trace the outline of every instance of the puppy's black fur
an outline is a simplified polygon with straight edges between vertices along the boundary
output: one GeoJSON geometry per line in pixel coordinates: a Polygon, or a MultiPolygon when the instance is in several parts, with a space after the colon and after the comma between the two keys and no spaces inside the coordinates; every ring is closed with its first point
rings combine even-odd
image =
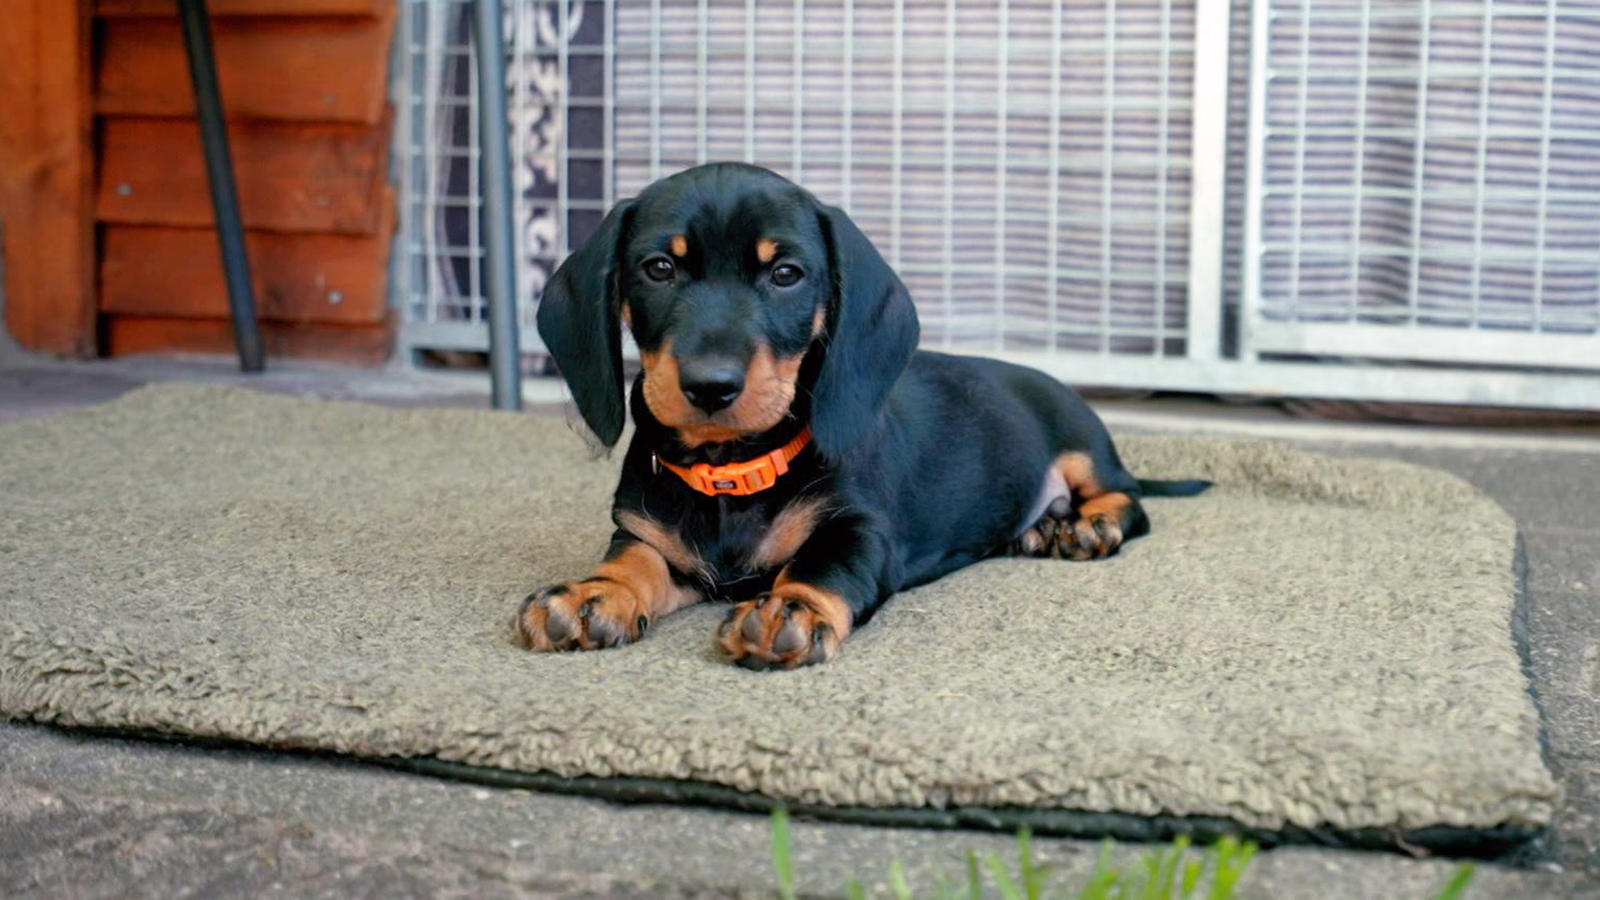
{"type": "Polygon", "coordinates": [[[791,666],[831,659],[847,632],[865,622],[890,595],[1000,552],[1090,558],[1105,556],[1150,527],[1139,500],[1143,492],[1196,493],[1204,482],[1140,483],[1124,468],[1102,423],[1071,389],[1034,370],[990,360],[919,351],[917,314],[904,285],[850,218],[770,171],[722,162],[665,178],[612,210],[592,238],[563,263],[544,290],[538,326],[589,426],[609,446],[624,428],[620,328],[630,327],[646,364],[630,395],[636,432],[626,452],[612,514],[618,525],[605,561],[592,577],[530,594],[514,623],[522,642],[535,649],[591,648],[636,640],[656,617],[702,597],[734,602],[719,638],[730,656],[749,667],[791,666]],[[723,464],[752,459],[791,443],[808,425],[813,439],[774,486],[749,496],[706,496],[660,464],[723,464]]]}

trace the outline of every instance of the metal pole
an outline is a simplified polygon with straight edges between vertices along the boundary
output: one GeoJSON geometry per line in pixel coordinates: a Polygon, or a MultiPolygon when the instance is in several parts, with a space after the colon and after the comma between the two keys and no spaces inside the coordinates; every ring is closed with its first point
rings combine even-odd
{"type": "MultiPolygon", "coordinates": [[[[1194,360],[1211,361],[1221,357],[1222,338],[1227,170],[1227,127],[1230,20],[1229,0],[1197,0],[1194,15],[1193,92],[1191,120],[1188,289],[1185,331],[1187,357],[1194,360]]],[[[1157,240],[1166,241],[1164,227],[1157,240]]],[[[1171,78],[1170,69],[1162,77],[1171,78]]]]}
{"type": "Polygon", "coordinates": [[[193,84],[217,232],[229,298],[230,311],[241,369],[247,372],[258,372],[264,369],[264,352],[256,315],[255,301],[227,131],[216,70],[209,20],[205,0],[178,0],[191,79],[193,84]]]}
{"type": "Polygon", "coordinates": [[[521,406],[520,344],[513,241],[513,191],[510,170],[502,6],[500,0],[475,0],[475,25],[477,56],[482,211],[489,327],[492,404],[495,409],[519,410],[521,406]]]}

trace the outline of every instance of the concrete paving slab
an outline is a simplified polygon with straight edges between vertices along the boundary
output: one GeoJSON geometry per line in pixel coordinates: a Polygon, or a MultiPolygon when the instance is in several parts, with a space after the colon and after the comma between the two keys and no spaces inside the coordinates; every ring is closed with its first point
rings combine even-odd
{"type": "MultiPolygon", "coordinates": [[[[770,823],[762,816],[663,806],[623,806],[579,798],[452,783],[345,761],[248,750],[218,750],[85,735],[16,723],[0,731],[0,892],[6,895],[159,896],[263,894],[425,896],[460,893],[478,896],[771,896],[770,823]]],[[[1014,843],[1007,835],[802,823],[794,827],[795,866],[802,889],[811,896],[838,896],[851,876],[885,891],[890,863],[901,860],[912,883],[925,889],[941,874],[959,876],[968,850],[1014,858],[1014,843]]],[[[1453,862],[1294,847],[1266,853],[1253,866],[1244,897],[1430,897],[1451,876],[1453,862]]],[[[1587,887],[1577,872],[1484,867],[1474,897],[1581,896],[1587,887]]],[[[1062,883],[1078,883],[1092,866],[1099,847],[1091,841],[1039,840],[1040,861],[1062,868],[1062,883]]],[[[1123,847],[1118,860],[1124,865],[1143,848],[1123,847]]]]}
{"type": "Polygon", "coordinates": [[[1567,593],[1600,607],[1600,530],[1529,525],[1523,529],[1530,556],[1529,582],[1532,588],[1543,593],[1567,593]]]}
{"type": "Polygon", "coordinates": [[[1600,481],[1600,457],[1592,453],[1535,453],[1499,450],[1460,451],[1420,447],[1397,447],[1389,452],[1392,457],[1445,468],[1471,481],[1502,504],[1518,521],[1524,531],[1558,529],[1568,533],[1600,531],[1600,481]]]}
{"type": "Polygon", "coordinates": [[[0,370],[0,422],[60,412],[86,405],[110,401],[141,384],[139,380],[118,375],[67,370],[29,369],[0,370]]]}

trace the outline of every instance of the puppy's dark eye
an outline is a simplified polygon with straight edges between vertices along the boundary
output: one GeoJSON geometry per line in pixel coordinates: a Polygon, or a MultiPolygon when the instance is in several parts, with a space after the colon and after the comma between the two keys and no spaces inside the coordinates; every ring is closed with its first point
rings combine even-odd
{"type": "Polygon", "coordinates": [[[675,265],[665,257],[655,257],[646,261],[643,266],[644,272],[649,279],[658,282],[666,282],[672,280],[675,274],[675,265]]]}
{"type": "Polygon", "coordinates": [[[781,287],[791,286],[801,280],[804,274],[798,266],[788,263],[779,265],[771,271],[771,279],[774,284],[781,287]]]}

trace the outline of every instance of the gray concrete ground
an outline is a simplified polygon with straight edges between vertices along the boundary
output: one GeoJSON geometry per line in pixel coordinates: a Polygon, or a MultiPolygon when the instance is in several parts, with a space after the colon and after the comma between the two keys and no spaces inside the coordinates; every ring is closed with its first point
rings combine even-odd
{"type": "MultiPolygon", "coordinates": [[[[357,895],[410,896],[767,896],[774,888],[765,818],[705,809],[617,805],[595,800],[447,782],[339,759],[193,747],[88,735],[21,723],[0,724],[0,895],[77,896],[357,895]]],[[[1213,431],[1279,437],[1333,452],[1400,458],[1453,470],[1491,494],[1519,519],[1528,548],[1531,663],[1547,721],[1550,763],[1566,792],[1542,860],[1521,867],[1481,866],[1471,897],[1600,896],[1600,502],[1600,434],[1576,429],[1535,434],[1294,423],[1268,409],[1223,407],[1198,401],[1100,403],[1108,422],[1125,430],[1213,431]]],[[[481,405],[486,394],[481,379],[309,366],[278,366],[265,377],[245,378],[218,360],[153,360],[82,364],[40,360],[0,348],[0,422],[103,401],[144,382],[177,379],[247,383],[273,390],[402,404],[481,405]]],[[[938,872],[962,872],[967,849],[1010,853],[1011,841],[999,835],[798,823],[794,835],[796,867],[803,892],[836,897],[850,875],[886,892],[890,861],[901,860],[913,885],[930,886],[938,872]]],[[[1394,854],[1291,848],[1264,853],[1252,867],[1242,892],[1249,897],[1433,897],[1455,864],[1394,854]]],[[[1098,847],[1090,841],[1041,840],[1037,852],[1064,871],[1064,884],[1090,867],[1098,847]]],[[[560,405],[559,388],[534,382],[529,399],[549,409],[560,405]]]]}

